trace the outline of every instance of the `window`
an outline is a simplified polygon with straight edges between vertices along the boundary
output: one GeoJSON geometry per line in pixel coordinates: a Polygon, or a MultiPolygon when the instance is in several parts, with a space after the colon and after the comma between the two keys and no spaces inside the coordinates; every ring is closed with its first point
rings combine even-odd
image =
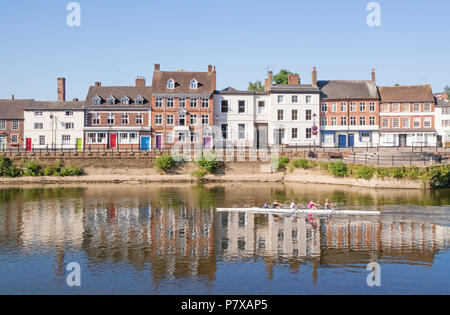
{"type": "Polygon", "coordinates": [[[0,122],[0,130],[5,130],[6,128],[6,121],[2,120],[0,122]]]}
{"type": "Polygon", "coordinates": [[[209,99],[207,98],[202,98],[201,101],[201,107],[204,108],[208,108],[209,106],[209,99]]]}
{"type": "Polygon", "coordinates": [[[122,144],[136,144],[139,142],[138,139],[138,134],[136,133],[119,133],[119,143],[122,144]]]}
{"type": "Polygon", "coordinates": [[[421,126],[421,119],[420,117],[416,117],[414,118],[413,127],[416,128],[420,128],[421,126]]]}
{"type": "Polygon", "coordinates": [[[62,135],[62,145],[70,145],[71,136],[69,135],[62,135]]]}
{"type": "Polygon", "coordinates": [[[179,125],[181,126],[185,126],[186,122],[186,116],[185,114],[181,114],[180,112],[178,119],[179,125]]]}
{"type": "Polygon", "coordinates": [[[108,96],[107,104],[110,105],[115,105],[115,98],[111,96],[109,98],[108,96]]]}
{"type": "Polygon", "coordinates": [[[100,115],[99,115],[95,113],[93,114],[92,115],[92,125],[100,125],[101,122],[100,115]]]}
{"type": "Polygon", "coordinates": [[[322,118],[321,116],[321,125],[326,126],[327,124],[327,117],[323,116],[322,118]]]}
{"type": "Polygon", "coordinates": [[[310,95],[306,96],[306,104],[310,104],[311,102],[312,96],[308,96],[310,95]]]}
{"type": "Polygon", "coordinates": [[[123,105],[129,105],[129,98],[125,96],[121,99],[122,106],[123,105]]]}
{"type": "Polygon", "coordinates": [[[347,117],[341,117],[341,121],[340,122],[341,126],[346,126],[347,124],[347,117]]]}
{"type": "Polygon", "coordinates": [[[124,125],[128,125],[129,123],[129,115],[125,114],[122,114],[121,117],[121,124],[124,125]]]}
{"type": "Polygon", "coordinates": [[[369,105],[369,111],[371,112],[375,112],[376,110],[376,103],[374,102],[370,102],[369,105]]]}
{"type": "Polygon", "coordinates": [[[115,123],[115,118],[114,114],[108,114],[106,120],[107,125],[114,125],[115,123]]]}
{"type": "Polygon", "coordinates": [[[87,142],[88,144],[92,144],[99,143],[99,144],[103,143],[107,143],[106,133],[88,133],[87,136],[87,142]]]}
{"type": "Polygon", "coordinates": [[[351,102],[350,105],[350,112],[356,112],[356,102],[351,102]]]}
{"type": "Polygon", "coordinates": [[[228,124],[223,124],[221,125],[222,139],[227,140],[228,138],[228,124]]]}
{"type": "Polygon", "coordinates": [[[410,104],[402,104],[402,112],[409,112],[410,110],[410,104]]]}
{"type": "Polygon", "coordinates": [[[322,103],[321,106],[321,112],[327,112],[328,110],[328,108],[327,103],[322,103]]]}
{"type": "Polygon", "coordinates": [[[124,144],[129,143],[129,137],[128,133],[119,133],[119,142],[120,144],[124,144]]]}
{"type": "Polygon", "coordinates": [[[400,112],[400,104],[392,104],[392,112],[400,112]]]}
{"type": "Polygon", "coordinates": [[[178,135],[178,142],[182,142],[182,143],[186,142],[186,133],[184,132],[179,132],[178,135]]]}
{"type": "Polygon", "coordinates": [[[285,96],[279,95],[277,97],[277,103],[279,104],[283,103],[284,97],[285,96]]]}
{"type": "Polygon", "coordinates": [[[374,126],[376,123],[376,117],[372,116],[370,117],[369,118],[369,125],[374,126]]]}
{"type": "Polygon", "coordinates": [[[72,111],[65,111],[65,116],[73,116],[74,114],[74,112],[72,111]]]}
{"type": "Polygon", "coordinates": [[[174,125],[174,115],[172,114],[167,114],[166,119],[167,126],[168,125],[174,125]]]}
{"type": "Polygon", "coordinates": [[[155,117],[155,124],[158,125],[162,125],[162,114],[156,114],[155,117]]]}
{"type": "Polygon", "coordinates": [[[45,136],[44,135],[40,135],[39,138],[39,145],[45,145],[45,136]]]}
{"type": "Polygon", "coordinates": [[[370,132],[361,132],[360,135],[360,141],[363,142],[370,142],[371,135],[370,132]]]}
{"type": "Polygon", "coordinates": [[[239,124],[238,127],[239,135],[238,133],[239,140],[244,140],[246,139],[245,134],[245,124],[239,124]]]}
{"type": "Polygon", "coordinates": [[[173,143],[174,141],[174,137],[173,132],[167,132],[166,135],[166,142],[169,143],[173,143]]]}
{"type": "Polygon", "coordinates": [[[139,114],[140,115],[136,115],[135,118],[135,124],[138,125],[142,125],[143,123],[143,115],[139,114]]]}
{"type": "Polygon", "coordinates": [[[298,139],[298,128],[292,128],[292,139],[298,139]]]}
{"type": "Polygon", "coordinates": [[[306,116],[305,114],[306,120],[307,121],[313,120],[312,119],[312,110],[306,110],[306,116]]]}
{"type": "Polygon", "coordinates": [[[389,104],[382,104],[381,107],[381,112],[389,112],[389,104]]]}
{"type": "Polygon", "coordinates": [[[341,103],[340,106],[340,111],[344,113],[347,112],[347,103],[341,103]]]}
{"type": "Polygon", "coordinates": [[[402,128],[410,128],[410,117],[403,117],[402,120],[402,128]]]}
{"type": "Polygon", "coordinates": [[[72,122],[67,122],[69,123],[65,123],[65,129],[74,129],[74,123],[72,122]]]}
{"type": "Polygon", "coordinates": [[[333,143],[334,141],[334,135],[332,134],[323,134],[323,142],[326,143],[333,143]]]}
{"type": "Polygon", "coordinates": [[[16,134],[12,134],[11,137],[11,143],[13,144],[17,144],[18,142],[18,135],[16,134]]]}
{"type": "Polygon", "coordinates": [[[168,79],[167,85],[167,89],[173,89],[175,88],[175,84],[174,80],[170,79],[169,81],[168,79]]]}
{"type": "Polygon", "coordinates": [[[424,128],[431,128],[431,117],[425,117],[424,120],[424,128]]]}
{"type": "Polygon", "coordinates": [[[155,100],[155,107],[157,108],[161,108],[163,104],[163,99],[161,97],[157,97],[155,100]]]}
{"type": "Polygon", "coordinates": [[[196,125],[197,123],[197,115],[195,114],[191,114],[190,117],[190,124],[192,125],[196,125]]]}
{"type": "Polygon", "coordinates": [[[431,110],[431,104],[429,103],[425,103],[424,106],[424,111],[426,112],[430,112],[431,110]]]}
{"type": "Polygon", "coordinates": [[[277,120],[280,121],[284,120],[284,111],[282,110],[278,110],[277,113],[277,120]]]}
{"type": "Polygon", "coordinates": [[[292,110],[291,117],[293,121],[299,120],[298,119],[298,110],[292,110]]]}
{"type": "Polygon", "coordinates": [[[306,139],[311,139],[312,135],[312,129],[310,128],[306,128],[306,139]]]}
{"type": "Polygon", "coordinates": [[[331,112],[335,113],[336,111],[337,113],[337,103],[332,103],[331,106],[331,112]]]}
{"type": "Polygon", "coordinates": [[[298,103],[298,95],[292,95],[291,98],[291,102],[294,103],[298,103]]]}
{"type": "Polygon", "coordinates": [[[382,128],[389,128],[389,118],[387,117],[383,117],[382,120],[382,128]]]}
{"type": "Polygon", "coordinates": [[[35,117],[42,117],[43,116],[43,112],[41,111],[35,111],[34,114],[35,117]]]}
{"type": "Polygon", "coordinates": [[[34,123],[34,129],[43,129],[43,123],[34,123]]]}
{"type": "Polygon", "coordinates": [[[400,128],[400,119],[399,117],[395,117],[393,118],[392,119],[392,127],[395,128],[400,128]]]}
{"type": "Polygon", "coordinates": [[[355,126],[356,124],[356,117],[350,117],[350,124],[351,126],[355,126]]]}
{"type": "Polygon", "coordinates": [[[422,143],[424,138],[424,134],[423,133],[419,133],[415,136],[417,137],[417,142],[422,143]]]}
{"type": "Polygon", "coordinates": [[[360,112],[365,112],[366,110],[366,103],[365,102],[361,102],[360,105],[360,112]]]}
{"type": "Polygon", "coordinates": [[[197,98],[191,98],[190,101],[190,107],[192,108],[196,108],[197,106],[197,98]]]}
{"type": "Polygon", "coordinates": [[[95,98],[94,96],[92,103],[93,101],[93,105],[101,105],[101,99],[97,96],[95,98]]]}
{"type": "Polygon", "coordinates": [[[190,81],[190,89],[197,89],[198,85],[198,82],[194,79],[190,81]]]}
{"type": "Polygon", "coordinates": [[[186,106],[186,98],[179,98],[178,103],[178,107],[181,108],[185,108],[186,106]]]}
{"type": "Polygon", "coordinates": [[[191,142],[195,143],[196,141],[197,143],[198,137],[198,133],[196,132],[192,132],[191,135],[191,142]]]}
{"type": "Polygon", "coordinates": [[[420,112],[420,103],[414,103],[413,106],[413,111],[416,112],[420,112]]]}
{"type": "Polygon", "coordinates": [[[12,130],[19,130],[19,121],[15,120],[13,120],[12,123],[12,130]]]}
{"type": "Polygon", "coordinates": [[[174,98],[167,98],[166,101],[167,108],[173,108],[174,106],[174,98]]]}
{"type": "Polygon", "coordinates": [[[337,124],[337,117],[331,117],[331,126],[336,126],[337,124]]]}
{"type": "Polygon", "coordinates": [[[239,100],[238,103],[238,112],[241,113],[245,113],[246,111],[246,105],[244,100],[239,100]]]}
{"type": "Polygon", "coordinates": [[[265,110],[265,101],[258,101],[258,113],[263,113],[265,110]]]}
{"type": "Polygon", "coordinates": [[[138,96],[135,101],[136,104],[139,105],[143,105],[144,101],[142,97],[140,96],[138,96]]]}
{"type": "Polygon", "coordinates": [[[366,125],[366,117],[360,117],[360,125],[362,126],[366,125]]]}
{"type": "Polygon", "coordinates": [[[209,115],[202,115],[202,125],[209,125],[209,115]]]}

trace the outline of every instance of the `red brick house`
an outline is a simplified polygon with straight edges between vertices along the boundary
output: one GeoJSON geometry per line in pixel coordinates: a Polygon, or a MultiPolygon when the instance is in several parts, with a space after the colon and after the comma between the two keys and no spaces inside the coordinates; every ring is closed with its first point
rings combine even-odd
{"type": "Polygon", "coordinates": [[[98,81],[95,85],[90,87],[86,100],[85,125],[85,150],[151,150],[151,121],[150,116],[152,96],[152,88],[145,85],[145,79],[141,77],[137,77],[135,86],[103,86],[98,81]]]}
{"type": "Polygon", "coordinates": [[[216,88],[216,72],[210,64],[207,72],[167,71],[160,71],[160,64],[155,64],[152,86],[153,95],[152,102],[152,124],[154,132],[152,147],[156,149],[164,149],[171,148],[175,143],[180,142],[184,144],[194,144],[201,145],[206,148],[212,148],[213,138],[213,93],[216,88]]]}
{"type": "Polygon", "coordinates": [[[24,148],[24,108],[35,100],[15,100],[13,96],[11,100],[0,100],[0,150],[10,150],[8,149],[16,150],[24,148]]]}

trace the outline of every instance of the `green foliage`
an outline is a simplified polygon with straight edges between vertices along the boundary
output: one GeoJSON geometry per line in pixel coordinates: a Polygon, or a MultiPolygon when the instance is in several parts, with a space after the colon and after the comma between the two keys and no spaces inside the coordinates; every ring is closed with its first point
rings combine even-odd
{"type": "Polygon", "coordinates": [[[450,87],[448,84],[444,89],[445,92],[448,96],[449,101],[450,99],[450,87]]]}
{"type": "Polygon", "coordinates": [[[394,178],[398,179],[402,179],[406,177],[406,168],[404,167],[400,167],[392,169],[391,173],[391,177],[394,178]]]}
{"type": "Polygon", "coordinates": [[[0,176],[15,177],[19,176],[21,175],[21,171],[15,167],[10,159],[3,156],[0,156],[0,176]]]}
{"type": "Polygon", "coordinates": [[[318,162],[318,166],[322,169],[324,170],[328,170],[328,163],[324,162],[318,162]]]}
{"type": "Polygon", "coordinates": [[[191,174],[191,176],[197,178],[197,180],[203,180],[204,176],[206,176],[207,172],[203,169],[198,169],[194,171],[191,174]]]}
{"type": "Polygon", "coordinates": [[[449,188],[450,186],[450,166],[449,164],[438,167],[431,167],[428,171],[424,177],[427,180],[431,187],[438,188],[449,188]]]}
{"type": "Polygon", "coordinates": [[[155,166],[160,170],[164,172],[167,172],[174,167],[176,163],[172,156],[168,155],[169,154],[165,154],[157,157],[155,161],[155,166]]]}
{"type": "Polygon", "coordinates": [[[422,177],[425,173],[425,171],[418,169],[420,168],[414,167],[408,170],[406,174],[408,178],[412,180],[416,180],[422,177]]]}
{"type": "Polygon", "coordinates": [[[208,154],[206,155],[202,155],[201,159],[198,161],[198,165],[200,166],[210,173],[213,173],[219,169],[223,165],[222,162],[218,161],[217,160],[215,155],[213,154],[208,154]]]}
{"type": "Polygon", "coordinates": [[[30,161],[25,165],[24,172],[24,176],[29,176],[33,177],[40,176],[43,174],[42,170],[39,164],[34,161],[30,161]]]}
{"type": "Polygon", "coordinates": [[[285,170],[287,165],[289,164],[290,160],[288,157],[273,157],[271,162],[273,167],[278,170],[285,170]]]}
{"type": "Polygon", "coordinates": [[[373,176],[375,171],[374,168],[373,168],[369,166],[356,166],[354,172],[355,177],[367,180],[371,180],[373,176]]]}
{"type": "Polygon", "coordinates": [[[288,79],[289,75],[290,75],[294,74],[288,70],[284,69],[282,69],[278,74],[273,77],[275,84],[288,84],[288,79]]]}
{"type": "Polygon", "coordinates": [[[82,176],[84,173],[82,169],[78,167],[74,166],[68,166],[62,169],[61,170],[59,176],[67,177],[70,176],[82,176]]]}
{"type": "Polygon", "coordinates": [[[338,177],[347,177],[349,174],[349,168],[346,164],[341,161],[337,161],[339,162],[332,162],[328,163],[328,170],[333,176],[338,177]]]}
{"type": "Polygon", "coordinates": [[[308,169],[312,168],[316,166],[316,163],[313,161],[309,161],[305,159],[299,159],[292,162],[294,168],[308,169]]]}
{"type": "Polygon", "coordinates": [[[251,91],[260,92],[264,91],[264,86],[261,81],[257,81],[253,82],[249,82],[248,91],[251,91]]]}

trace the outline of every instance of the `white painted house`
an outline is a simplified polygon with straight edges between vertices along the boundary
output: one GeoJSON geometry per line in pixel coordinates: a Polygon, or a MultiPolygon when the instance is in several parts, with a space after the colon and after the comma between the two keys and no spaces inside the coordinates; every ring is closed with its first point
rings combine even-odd
{"type": "Polygon", "coordinates": [[[83,140],[84,118],[84,102],[80,102],[76,101],[72,102],[56,101],[58,102],[33,102],[24,109],[24,131],[25,147],[28,151],[36,149],[73,149],[82,150],[84,145],[83,140]]]}
{"type": "Polygon", "coordinates": [[[438,99],[435,112],[436,120],[436,129],[438,136],[438,145],[442,145],[444,147],[450,147],[450,101],[446,99],[438,99]]]}

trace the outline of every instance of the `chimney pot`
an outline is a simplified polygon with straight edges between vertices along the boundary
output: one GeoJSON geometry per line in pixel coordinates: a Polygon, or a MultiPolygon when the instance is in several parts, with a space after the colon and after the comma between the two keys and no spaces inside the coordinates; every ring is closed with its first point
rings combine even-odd
{"type": "Polygon", "coordinates": [[[95,82],[95,86],[97,87],[101,87],[101,82],[95,82]]]}
{"type": "Polygon", "coordinates": [[[14,101],[15,97],[13,93],[12,97],[12,101],[14,101]]]}
{"type": "Polygon", "coordinates": [[[156,71],[160,71],[160,64],[155,64],[154,67],[155,72],[156,71]]]}
{"type": "Polygon", "coordinates": [[[212,65],[208,65],[208,72],[212,72],[212,65]]]}

